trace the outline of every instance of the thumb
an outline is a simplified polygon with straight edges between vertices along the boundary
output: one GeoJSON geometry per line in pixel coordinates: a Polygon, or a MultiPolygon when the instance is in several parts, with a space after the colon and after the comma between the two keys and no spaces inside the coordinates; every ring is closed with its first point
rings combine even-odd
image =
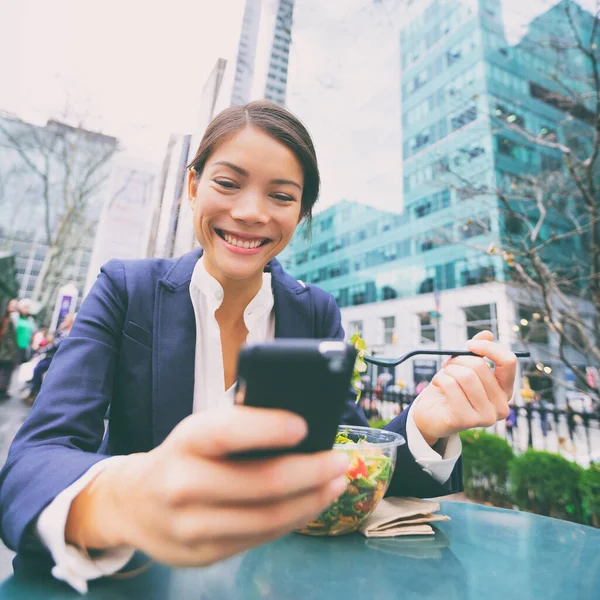
{"type": "Polygon", "coordinates": [[[300,416],[288,411],[239,406],[192,415],[181,422],[171,435],[176,436],[178,442],[189,452],[209,458],[224,458],[232,454],[253,450],[293,447],[300,443],[307,433],[307,424],[300,416]]]}

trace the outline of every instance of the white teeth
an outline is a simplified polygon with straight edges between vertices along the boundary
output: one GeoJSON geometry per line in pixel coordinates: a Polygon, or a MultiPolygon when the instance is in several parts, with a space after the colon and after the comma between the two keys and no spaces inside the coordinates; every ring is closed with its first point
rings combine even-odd
{"type": "Polygon", "coordinates": [[[239,240],[224,232],[223,237],[229,244],[246,249],[252,249],[256,248],[262,244],[262,240],[252,241],[253,242],[239,240]]]}

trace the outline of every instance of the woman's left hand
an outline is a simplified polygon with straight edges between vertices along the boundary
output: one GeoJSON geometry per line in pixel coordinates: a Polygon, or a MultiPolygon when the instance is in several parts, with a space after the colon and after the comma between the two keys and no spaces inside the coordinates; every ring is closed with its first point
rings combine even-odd
{"type": "Polygon", "coordinates": [[[492,361],[496,365],[493,371],[482,358],[473,356],[460,356],[451,358],[445,362],[430,384],[420,395],[412,410],[415,424],[429,445],[432,446],[440,439],[470,428],[481,426],[487,427],[507,417],[509,413],[508,401],[512,398],[516,371],[517,358],[510,350],[494,342],[493,334],[488,331],[482,331],[466,344],[469,350],[492,361]]]}

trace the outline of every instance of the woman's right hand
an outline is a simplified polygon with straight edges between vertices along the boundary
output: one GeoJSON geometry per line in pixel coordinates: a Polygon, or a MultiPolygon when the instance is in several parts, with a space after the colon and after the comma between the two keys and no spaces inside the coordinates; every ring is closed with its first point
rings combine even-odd
{"type": "Polygon", "coordinates": [[[228,410],[192,415],[180,423],[163,443],[152,451],[111,460],[103,471],[72,502],[66,529],[67,541],[90,548],[105,548],[129,544],[157,560],[175,566],[206,565],[279,537],[301,526],[321,513],[345,489],[348,460],[345,453],[331,451],[309,455],[294,454],[259,460],[232,460],[227,457],[234,453],[260,449],[294,447],[305,437],[307,430],[303,419],[289,412],[239,406],[228,410]]]}

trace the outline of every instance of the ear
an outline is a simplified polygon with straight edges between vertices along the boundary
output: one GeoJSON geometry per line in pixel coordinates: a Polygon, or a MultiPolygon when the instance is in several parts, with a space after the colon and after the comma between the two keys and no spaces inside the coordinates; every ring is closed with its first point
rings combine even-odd
{"type": "Polygon", "coordinates": [[[193,169],[189,169],[187,179],[187,184],[188,196],[190,204],[193,212],[195,206],[197,191],[199,179],[196,173],[193,169]]]}

